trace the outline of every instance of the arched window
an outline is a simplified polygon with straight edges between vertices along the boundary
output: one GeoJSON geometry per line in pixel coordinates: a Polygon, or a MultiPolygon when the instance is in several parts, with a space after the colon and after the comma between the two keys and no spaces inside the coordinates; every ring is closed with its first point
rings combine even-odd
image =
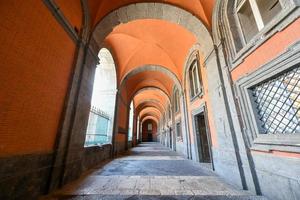
{"type": "Polygon", "coordinates": [[[177,122],[176,125],[176,134],[177,138],[182,139],[181,125],[181,122],[177,122]]]}
{"type": "Polygon", "coordinates": [[[238,18],[239,23],[242,30],[244,42],[247,43],[261,30],[282,10],[282,8],[280,0],[237,0],[236,3],[236,10],[238,18]]]}
{"type": "Polygon", "coordinates": [[[100,64],[97,66],[95,74],[93,89],[91,104],[91,108],[89,118],[86,134],[85,146],[98,145],[100,144],[111,143],[112,134],[115,108],[116,88],[116,74],[114,61],[112,56],[107,49],[104,48],[99,51],[100,64]]]}
{"type": "Polygon", "coordinates": [[[148,131],[152,131],[152,127],[153,129],[152,124],[153,123],[148,123],[147,129],[148,131]]]}
{"type": "Polygon", "coordinates": [[[141,139],[140,138],[140,119],[141,118],[137,117],[137,140],[141,139]]]}
{"type": "Polygon", "coordinates": [[[200,75],[199,64],[198,59],[195,59],[192,63],[189,69],[189,76],[190,84],[191,98],[195,97],[196,96],[202,94],[202,89],[200,75]]]}
{"type": "Polygon", "coordinates": [[[133,100],[130,105],[129,119],[128,132],[128,141],[132,141],[133,131],[133,125],[134,111],[133,100]]]}
{"type": "Polygon", "coordinates": [[[179,110],[180,104],[179,93],[178,89],[176,89],[174,95],[174,110],[176,114],[179,110]]]}

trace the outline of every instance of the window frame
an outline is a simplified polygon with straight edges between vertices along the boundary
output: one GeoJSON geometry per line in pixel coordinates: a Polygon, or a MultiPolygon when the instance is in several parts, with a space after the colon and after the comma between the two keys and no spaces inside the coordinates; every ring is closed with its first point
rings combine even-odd
{"type": "Polygon", "coordinates": [[[177,120],[175,124],[176,130],[176,138],[180,141],[184,140],[183,139],[182,128],[182,126],[180,119],[178,122],[177,120]],[[178,123],[179,125],[179,130],[178,127],[178,123]],[[180,134],[178,134],[179,131],[180,134]]]}
{"type": "Polygon", "coordinates": [[[107,144],[111,144],[111,142],[109,142],[108,129],[110,122],[111,124],[111,119],[108,114],[98,108],[94,106],[93,105],[90,109],[88,123],[86,127],[85,133],[85,137],[84,148],[96,146],[101,146],[107,144]],[[104,134],[100,134],[96,132],[95,132],[92,134],[88,132],[91,128],[91,126],[94,126],[96,131],[98,123],[100,122],[99,119],[100,118],[104,119],[107,121],[106,126],[106,133],[104,134]],[[97,143],[95,139],[91,140],[93,141],[89,141],[89,137],[93,137],[102,136],[106,136],[108,141],[103,143],[97,143]],[[88,143],[90,142],[90,144],[88,143]],[[92,142],[94,143],[91,143],[92,142]]]}
{"type": "Polygon", "coordinates": [[[147,131],[152,131],[153,130],[153,126],[152,123],[148,123],[147,126],[147,131]]]}
{"type": "Polygon", "coordinates": [[[180,103],[179,90],[177,89],[175,89],[174,94],[174,112],[177,113],[180,111],[180,103]]]}
{"type": "Polygon", "coordinates": [[[255,150],[271,151],[273,150],[295,152],[300,153],[300,134],[260,134],[261,132],[260,125],[258,121],[258,115],[255,110],[255,105],[253,101],[251,91],[250,89],[259,84],[275,76],[300,64],[300,42],[298,42],[293,45],[285,52],[260,68],[247,76],[243,77],[236,82],[236,88],[239,100],[239,104],[242,116],[242,120],[244,125],[244,133],[248,138],[251,148],[255,150]]]}
{"type": "Polygon", "coordinates": [[[172,110],[170,105],[168,108],[168,119],[171,120],[172,118],[172,110]]]}
{"type": "Polygon", "coordinates": [[[256,36],[257,35],[270,23],[281,13],[283,9],[282,2],[281,0],[278,0],[281,7],[281,11],[275,16],[273,18],[270,22],[266,23],[267,24],[264,23],[262,15],[256,0],[244,0],[240,2],[238,3],[240,4],[236,4],[236,8],[235,11],[238,23],[239,23],[239,27],[242,38],[243,44],[243,46],[245,46],[253,40],[256,36]],[[250,8],[253,14],[254,18],[255,24],[258,30],[258,33],[255,35],[247,42],[245,36],[240,18],[238,15],[239,12],[246,3],[247,2],[249,2],[250,8]]]}
{"type": "Polygon", "coordinates": [[[196,99],[196,97],[202,97],[204,93],[203,91],[202,76],[201,69],[200,65],[198,51],[192,60],[189,64],[188,72],[189,86],[190,96],[190,100],[192,101],[196,99]],[[193,73],[193,69],[195,69],[196,77],[196,82],[195,80],[195,74],[193,73]],[[196,88],[196,84],[197,82],[198,88],[196,88]],[[198,89],[198,92],[196,92],[196,89],[198,89]]]}
{"type": "Polygon", "coordinates": [[[128,119],[128,127],[127,140],[129,141],[133,141],[133,137],[134,133],[133,134],[134,128],[134,115],[135,117],[134,108],[134,102],[132,101],[129,106],[128,119]]]}
{"type": "Polygon", "coordinates": [[[254,4],[253,1],[256,2],[256,0],[243,0],[238,3],[240,4],[236,4],[235,12],[236,20],[238,24],[239,29],[238,31],[242,40],[243,46],[245,46],[249,43],[250,43],[253,38],[261,31],[264,26],[264,24],[261,24],[261,21],[258,25],[258,21],[260,21],[261,17],[260,13],[254,12],[252,5],[254,4]],[[243,26],[243,25],[239,16],[240,11],[246,3],[247,2],[249,2],[251,12],[252,12],[254,18],[255,24],[256,27],[258,31],[257,32],[248,42],[246,39],[245,33],[243,26]],[[258,15],[259,13],[259,17],[258,15]]]}
{"type": "MultiPolygon", "coordinates": [[[[237,33],[236,37],[239,37],[242,44],[242,48],[236,49],[232,56],[231,64],[230,69],[231,70],[235,69],[243,60],[243,59],[249,55],[267,40],[272,37],[276,33],[281,31],[296,20],[300,15],[296,13],[300,11],[300,2],[297,0],[279,0],[282,9],[280,13],[279,13],[263,27],[264,28],[260,31],[247,43],[244,42],[243,34],[242,29],[237,12],[237,0],[236,1],[233,10],[233,14],[234,22],[231,22],[236,24],[237,28],[237,33]]],[[[240,5],[247,0],[242,0],[240,5]]],[[[229,21],[226,26],[230,27],[229,21]]],[[[234,47],[237,45],[233,43],[234,47]]]]}

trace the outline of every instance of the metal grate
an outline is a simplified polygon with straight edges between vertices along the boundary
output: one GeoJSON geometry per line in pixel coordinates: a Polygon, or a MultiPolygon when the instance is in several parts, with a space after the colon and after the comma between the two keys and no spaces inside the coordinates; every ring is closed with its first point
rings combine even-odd
{"type": "Polygon", "coordinates": [[[281,133],[287,134],[296,133],[300,133],[300,78],[300,67],[296,67],[272,79],[258,85],[251,89],[251,90],[257,110],[259,120],[260,120],[263,133],[268,134],[274,134],[281,133]]]}
{"type": "Polygon", "coordinates": [[[110,118],[108,114],[107,114],[103,111],[95,107],[92,107],[90,111],[89,119],[87,128],[86,132],[86,136],[85,145],[86,146],[101,144],[108,143],[111,139],[108,135],[108,131],[110,123],[110,118]]]}

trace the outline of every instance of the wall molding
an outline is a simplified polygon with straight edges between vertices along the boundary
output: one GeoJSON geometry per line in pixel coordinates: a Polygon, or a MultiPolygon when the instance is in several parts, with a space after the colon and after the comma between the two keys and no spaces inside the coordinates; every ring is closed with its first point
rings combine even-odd
{"type": "Polygon", "coordinates": [[[243,122],[245,126],[244,132],[248,139],[250,143],[251,149],[254,149],[268,151],[274,150],[295,152],[299,153],[300,147],[296,142],[300,140],[300,136],[296,135],[281,135],[275,134],[269,135],[263,135],[259,133],[259,129],[256,120],[256,115],[253,109],[252,102],[250,98],[249,89],[250,88],[270,78],[275,76],[288,69],[300,63],[300,42],[298,41],[289,47],[276,58],[264,65],[259,67],[259,69],[246,76],[239,79],[236,83],[236,88],[239,99],[243,122]]]}
{"type": "Polygon", "coordinates": [[[49,10],[56,19],[58,22],[67,33],[74,42],[76,42],[79,40],[79,36],[77,32],[75,30],[72,25],[64,15],[57,4],[56,4],[54,0],[43,0],[44,3],[49,10]]]}

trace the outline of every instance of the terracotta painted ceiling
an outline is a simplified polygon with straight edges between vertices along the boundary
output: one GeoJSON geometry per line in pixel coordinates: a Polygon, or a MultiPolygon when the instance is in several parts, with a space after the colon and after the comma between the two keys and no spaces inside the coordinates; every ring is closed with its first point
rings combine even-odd
{"type": "Polygon", "coordinates": [[[136,95],[133,100],[134,100],[135,106],[137,113],[138,113],[146,107],[154,107],[161,111],[163,113],[167,107],[170,102],[169,101],[168,96],[167,98],[164,94],[157,90],[146,90],[136,95]]]}
{"type": "Polygon", "coordinates": [[[88,0],[89,3],[91,15],[93,20],[93,24],[95,25],[105,16],[112,11],[124,6],[134,3],[149,2],[154,2],[170,4],[181,8],[191,13],[200,19],[203,23],[209,29],[211,29],[211,23],[213,8],[215,1],[216,0],[88,0]]]}
{"type": "Polygon", "coordinates": [[[171,96],[172,92],[172,88],[174,84],[172,80],[166,75],[156,71],[144,71],[146,72],[139,73],[132,77],[127,81],[126,80],[125,86],[127,90],[127,100],[130,101],[132,97],[134,97],[136,93],[140,90],[144,88],[151,87],[155,87],[159,88],[169,96],[171,96]]]}
{"type": "Polygon", "coordinates": [[[130,71],[137,67],[140,67],[147,64],[164,66],[177,75],[178,79],[181,79],[182,75],[184,62],[191,47],[196,43],[196,39],[194,35],[182,27],[176,24],[161,20],[151,19],[146,19],[144,20],[138,20],[117,26],[107,37],[105,40],[106,45],[112,50],[114,51],[115,59],[118,67],[117,69],[119,77],[119,81],[130,71]]]}

